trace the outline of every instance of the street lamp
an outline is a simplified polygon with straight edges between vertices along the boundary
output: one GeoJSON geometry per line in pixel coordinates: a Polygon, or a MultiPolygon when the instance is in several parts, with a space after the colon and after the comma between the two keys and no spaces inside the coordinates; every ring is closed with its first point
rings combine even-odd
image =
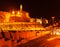
{"type": "Polygon", "coordinates": [[[53,15],[52,20],[52,25],[54,22],[55,17],[53,15]]]}
{"type": "Polygon", "coordinates": [[[12,16],[15,16],[15,11],[12,11],[12,16]]]}
{"type": "Polygon", "coordinates": [[[52,20],[52,27],[53,25],[52,30],[52,35],[54,33],[53,29],[54,31],[54,25],[53,27],[55,17],[53,15],[52,20]]]}

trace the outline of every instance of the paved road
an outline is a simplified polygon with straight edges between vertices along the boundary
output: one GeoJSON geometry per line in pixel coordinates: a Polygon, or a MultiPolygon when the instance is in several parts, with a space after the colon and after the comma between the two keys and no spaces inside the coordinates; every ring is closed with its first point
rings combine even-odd
{"type": "Polygon", "coordinates": [[[50,38],[50,34],[49,34],[47,35],[46,35],[42,37],[32,40],[24,44],[18,46],[21,47],[41,47],[46,43],[48,38],[50,38]]]}
{"type": "MultiPolygon", "coordinates": [[[[46,35],[42,37],[38,38],[34,40],[32,40],[24,44],[20,45],[17,46],[19,47],[60,47],[60,39],[55,37],[56,38],[49,41],[46,40],[51,39],[51,37],[48,33],[48,35],[46,35]]],[[[53,37],[52,36],[52,38],[53,38],[53,37]]]]}
{"type": "MultiPolygon", "coordinates": [[[[46,35],[44,36],[34,40],[32,40],[25,44],[20,45],[17,47],[60,47],[60,39],[58,38],[53,39],[49,41],[46,40],[51,39],[51,36],[50,35],[46,35]]],[[[52,36],[52,38],[53,38],[53,37],[52,36]]]]}

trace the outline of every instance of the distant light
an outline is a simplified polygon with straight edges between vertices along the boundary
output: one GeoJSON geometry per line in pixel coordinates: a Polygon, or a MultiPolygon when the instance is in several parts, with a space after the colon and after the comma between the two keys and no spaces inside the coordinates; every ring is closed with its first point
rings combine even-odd
{"type": "Polygon", "coordinates": [[[30,18],[29,15],[29,13],[26,13],[26,15],[29,19],[30,18]]]}
{"type": "Polygon", "coordinates": [[[56,18],[54,17],[53,15],[52,19],[56,18]]]}
{"type": "Polygon", "coordinates": [[[15,14],[15,11],[12,11],[12,14],[15,14]]]}
{"type": "Polygon", "coordinates": [[[20,12],[22,9],[22,3],[20,6],[20,12]]]}
{"type": "Polygon", "coordinates": [[[29,13],[26,13],[26,15],[29,15],[29,13]]]}
{"type": "Polygon", "coordinates": [[[48,24],[48,20],[46,20],[46,24],[48,24]]]}
{"type": "Polygon", "coordinates": [[[20,11],[17,11],[16,16],[20,17],[21,14],[20,11]]]}
{"type": "Polygon", "coordinates": [[[20,11],[18,11],[17,13],[19,16],[20,12],[20,11]]]}
{"type": "Polygon", "coordinates": [[[42,20],[41,19],[37,19],[37,23],[38,21],[41,25],[42,24],[42,20]]]}
{"type": "Polygon", "coordinates": [[[12,12],[11,16],[15,16],[15,11],[12,11],[12,12]]]}
{"type": "Polygon", "coordinates": [[[51,41],[55,39],[56,39],[56,37],[52,37],[48,39],[47,40],[47,41],[51,41]]]}
{"type": "Polygon", "coordinates": [[[56,32],[56,35],[60,35],[60,33],[58,32],[56,32]]]}

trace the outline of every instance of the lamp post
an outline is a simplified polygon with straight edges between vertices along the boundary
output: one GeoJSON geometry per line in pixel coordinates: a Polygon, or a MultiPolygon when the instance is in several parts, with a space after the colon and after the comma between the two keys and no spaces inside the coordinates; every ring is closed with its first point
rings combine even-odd
{"type": "Polygon", "coordinates": [[[55,17],[53,15],[52,20],[52,25],[54,22],[55,17]]]}
{"type": "Polygon", "coordinates": [[[52,27],[53,25],[52,30],[52,35],[54,33],[53,29],[54,31],[54,25],[53,27],[55,17],[53,15],[52,20],[52,27]]]}

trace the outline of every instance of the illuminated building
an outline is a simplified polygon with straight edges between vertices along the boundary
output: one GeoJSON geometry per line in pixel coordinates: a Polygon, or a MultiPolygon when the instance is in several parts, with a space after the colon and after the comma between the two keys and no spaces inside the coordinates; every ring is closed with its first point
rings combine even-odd
{"type": "Polygon", "coordinates": [[[45,28],[43,28],[41,24],[43,22],[41,20],[37,18],[35,19],[36,18],[31,18],[29,17],[29,13],[22,10],[22,6],[21,4],[20,9],[19,11],[14,11],[14,10],[10,12],[6,12],[0,11],[0,32],[1,30],[0,35],[0,39],[1,37],[2,35],[1,36],[2,32],[1,34],[2,31],[4,35],[3,40],[1,39],[0,40],[0,47],[2,46],[6,47],[10,46],[8,47],[13,47],[11,46],[16,47],[18,45],[22,44],[21,43],[21,41],[24,41],[22,43],[25,43],[24,40],[27,41],[24,39],[28,39],[27,40],[31,37],[37,36],[37,33],[36,32],[41,30],[45,30],[45,28]],[[17,42],[18,40],[19,42],[20,43],[17,42]],[[33,32],[32,33],[32,31],[33,31],[33,32]],[[6,40],[8,41],[5,41],[6,40]],[[1,44],[2,44],[2,45],[1,46],[1,44]],[[6,45],[8,46],[5,46],[6,45]]]}
{"type": "Polygon", "coordinates": [[[41,25],[42,24],[42,20],[39,19],[37,18],[36,20],[35,18],[30,18],[29,13],[25,11],[23,11],[23,9],[22,9],[22,5],[20,5],[20,10],[19,11],[15,11],[14,10],[10,12],[2,12],[2,11],[0,11],[0,16],[1,16],[0,18],[1,18],[0,22],[2,22],[2,23],[0,23],[1,25],[0,25],[2,29],[2,30],[24,30],[25,29],[25,30],[40,30],[40,28],[39,27],[43,27],[41,25]],[[34,29],[31,28],[33,27],[34,29]],[[23,26],[21,26],[22,24],[23,26]],[[38,27],[39,29],[37,29],[38,27]],[[12,27],[11,27],[12,26],[12,27]],[[24,27],[24,28],[23,28],[24,27]],[[28,27],[28,28],[27,28],[28,27]],[[23,28],[23,29],[22,29],[23,28]],[[29,28],[30,28],[30,29],[29,28]]]}

